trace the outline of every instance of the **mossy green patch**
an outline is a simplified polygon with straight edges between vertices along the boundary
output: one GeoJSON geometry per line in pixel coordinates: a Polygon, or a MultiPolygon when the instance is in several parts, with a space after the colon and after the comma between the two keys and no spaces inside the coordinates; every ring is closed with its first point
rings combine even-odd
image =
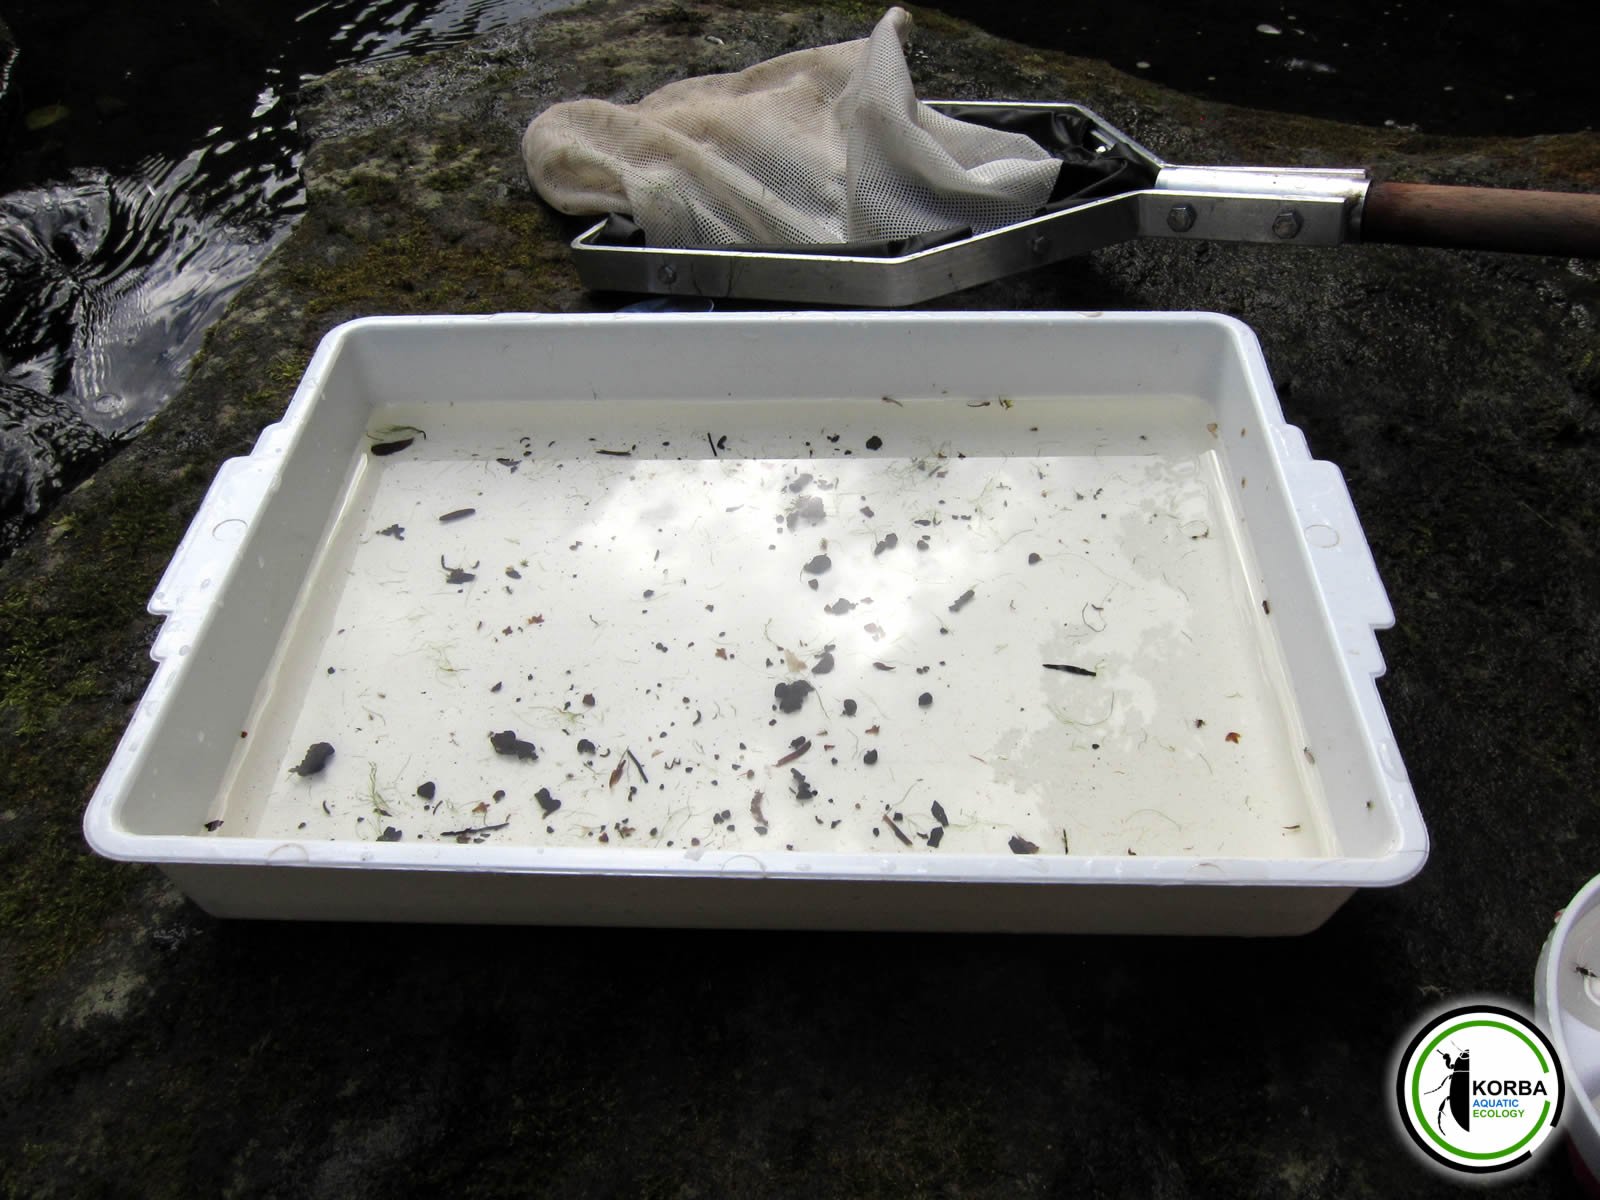
{"type": "Polygon", "coordinates": [[[25,991],[96,938],[106,918],[117,910],[138,873],[91,856],[79,832],[83,806],[114,749],[127,710],[115,694],[128,694],[127,646],[141,642],[137,629],[150,623],[140,605],[178,539],[187,502],[202,484],[179,479],[121,478],[109,469],[96,481],[97,503],[78,503],[66,517],[69,527],[50,550],[56,568],[6,592],[0,600],[0,752],[7,764],[6,805],[13,815],[0,832],[0,927],[8,931],[2,952],[25,991]]]}

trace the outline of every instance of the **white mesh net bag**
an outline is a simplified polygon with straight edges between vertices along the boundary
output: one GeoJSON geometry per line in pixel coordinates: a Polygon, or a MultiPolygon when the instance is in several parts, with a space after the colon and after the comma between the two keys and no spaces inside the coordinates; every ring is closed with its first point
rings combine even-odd
{"type": "Polygon", "coordinates": [[[1028,136],[952,120],[917,102],[903,52],[912,19],[903,9],[891,8],[868,39],[790,53],[739,72],[677,81],[628,106],[585,99],[553,106],[534,120],[523,137],[522,150],[531,182],[550,205],[569,214],[629,213],[655,246],[805,244],[902,238],[959,226],[983,232],[1033,215],[1047,202],[1061,164],[1028,136]]]}

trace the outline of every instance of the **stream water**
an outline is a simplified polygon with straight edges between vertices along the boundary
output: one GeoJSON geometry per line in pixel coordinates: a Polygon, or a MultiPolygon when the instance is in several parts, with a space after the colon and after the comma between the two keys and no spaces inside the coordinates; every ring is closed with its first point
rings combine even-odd
{"type": "MultiPolygon", "coordinates": [[[[564,6],[567,0],[173,0],[158,11],[84,0],[21,0],[0,11],[13,37],[0,26],[0,386],[0,401],[24,388],[54,401],[83,434],[119,439],[135,432],[173,395],[209,324],[293,223],[304,204],[294,103],[300,83],[342,65],[437,50],[530,15],[564,6]]],[[[1452,133],[1531,133],[1583,128],[1593,121],[1592,71],[1582,60],[1592,42],[1575,26],[1586,6],[1535,0],[1519,5],[1517,21],[1471,22],[1462,13],[1369,0],[1321,11],[1268,0],[1250,5],[1222,0],[1179,10],[1154,0],[1083,4],[1065,19],[1056,5],[941,0],[939,7],[1017,40],[1094,57],[1189,92],[1256,106],[1452,133]]],[[[0,435],[20,422],[8,403],[0,406],[0,435]]],[[[16,467],[0,462],[0,493],[16,467]]]]}

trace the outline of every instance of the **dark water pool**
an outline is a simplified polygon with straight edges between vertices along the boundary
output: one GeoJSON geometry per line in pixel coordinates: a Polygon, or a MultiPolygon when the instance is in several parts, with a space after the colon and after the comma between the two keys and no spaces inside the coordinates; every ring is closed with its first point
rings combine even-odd
{"type": "MultiPolygon", "coordinates": [[[[563,0],[171,0],[157,8],[76,0],[24,0],[1,9],[17,48],[0,100],[0,383],[50,396],[98,435],[129,436],[173,394],[210,321],[288,229],[304,205],[294,99],[301,82],[344,64],[437,50],[528,15],[564,6],[563,0]]],[[[1240,103],[1375,124],[1393,123],[1448,133],[1533,133],[1585,128],[1595,119],[1592,6],[1531,0],[1487,20],[1454,9],[1371,0],[1316,9],[1291,2],[1174,4],[1152,0],[1093,1],[1073,6],[943,0],[936,6],[1019,41],[1098,58],[1186,91],[1240,103]]]]}

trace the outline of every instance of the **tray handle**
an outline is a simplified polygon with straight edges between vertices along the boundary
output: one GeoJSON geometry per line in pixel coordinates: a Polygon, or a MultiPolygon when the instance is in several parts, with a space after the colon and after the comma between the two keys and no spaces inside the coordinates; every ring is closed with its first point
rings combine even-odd
{"type": "Polygon", "coordinates": [[[1310,460],[1285,463],[1291,495],[1311,561],[1333,617],[1339,641],[1349,661],[1373,677],[1383,674],[1385,666],[1374,631],[1394,626],[1394,613],[1358,519],[1342,472],[1331,462],[1310,460]]]}
{"type": "Polygon", "coordinates": [[[175,646],[182,654],[193,639],[213,593],[231,573],[242,551],[250,526],[271,486],[275,464],[253,455],[226,460],[219,469],[196,514],[147,604],[148,612],[166,618],[149,654],[159,663],[169,657],[175,646]]]}

